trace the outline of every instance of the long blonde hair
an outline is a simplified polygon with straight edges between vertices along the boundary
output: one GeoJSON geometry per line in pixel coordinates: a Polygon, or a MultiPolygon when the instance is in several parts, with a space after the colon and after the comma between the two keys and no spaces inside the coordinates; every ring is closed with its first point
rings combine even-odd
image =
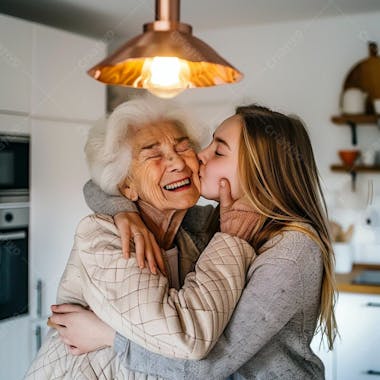
{"type": "Polygon", "coordinates": [[[319,327],[328,340],[328,347],[332,349],[337,330],[334,311],[335,297],[334,256],[328,227],[326,206],[321,187],[312,148],[308,134],[302,122],[297,118],[284,115],[256,105],[237,107],[236,114],[241,118],[242,126],[239,151],[239,175],[244,193],[252,205],[261,216],[257,224],[252,244],[258,253],[263,253],[263,245],[274,236],[286,230],[297,230],[307,234],[318,244],[321,250],[323,259],[323,271],[320,306],[319,327]],[[312,226],[313,230],[305,228],[305,224],[312,226]]]}

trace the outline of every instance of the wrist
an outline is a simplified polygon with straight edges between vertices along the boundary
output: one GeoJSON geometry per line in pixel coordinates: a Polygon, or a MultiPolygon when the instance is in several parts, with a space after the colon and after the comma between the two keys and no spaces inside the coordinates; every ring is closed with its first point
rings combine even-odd
{"type": "Polygon", "coordinates": [[[247,241],[250,241],[253,237],[257,222],[259,218],[259,214],[254,211],[240,210],[229,210],[222,213],[220,219],[221,231],[228,234],[238,237],[247,241]]]}
{"type": "Polygon", "coordinates": [[[111,327],[109,326],[108,325],[105,332],[104,341],[103,343],[107,346],[112,347],[114,343],[116,331],[111,327]]]}

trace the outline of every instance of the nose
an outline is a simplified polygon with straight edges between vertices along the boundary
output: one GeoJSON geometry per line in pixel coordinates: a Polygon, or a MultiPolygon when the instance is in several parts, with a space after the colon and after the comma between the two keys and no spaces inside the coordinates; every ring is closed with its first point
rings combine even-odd
{"type": "Polygon", "coordinates": [[[201,164],[206,165],[210,155],[210,151],[209,147],[207,147],[205,148],[199,152],[197,156],[198,156],[199,162],[201,164]]]}
{"type": "Polygon", "coordinates": [[[172,152],[167,155],[167,164],[168,170],[173,171],[180,171],[184,169],[186,165],[184,160],[180,155],[175,152],[172,152]]]}

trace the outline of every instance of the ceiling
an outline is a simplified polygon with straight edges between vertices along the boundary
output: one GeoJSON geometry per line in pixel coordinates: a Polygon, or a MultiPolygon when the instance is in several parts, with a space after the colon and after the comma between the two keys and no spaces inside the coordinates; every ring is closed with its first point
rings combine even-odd
{"type": "MultiPolygon", "coordinates": [[[[142,32],[142,24],[154,20],[155,0],[0,0],[0,12],[33,21],[97,38],[103,38],[110,30],[116,37],[128,38],[142,32]]],[[[246,24],[253,25],[318,17],[324,17],[376,11],[380,11],[380,0],[232,0],[181,0],[181,21],[191,24],[195,31],[217,28],[238,26],[246,24]]]]}

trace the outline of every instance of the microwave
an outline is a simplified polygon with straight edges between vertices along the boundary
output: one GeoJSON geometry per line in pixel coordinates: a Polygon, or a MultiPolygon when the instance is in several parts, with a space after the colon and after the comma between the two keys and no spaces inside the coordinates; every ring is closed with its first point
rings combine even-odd
{"type": "Polygon", "coordinates": [[[10,135],[0,134],[0,196],[21,196],[29,194],[29,148],[30,140],[29,136],[21,135],[10,135]]]}

